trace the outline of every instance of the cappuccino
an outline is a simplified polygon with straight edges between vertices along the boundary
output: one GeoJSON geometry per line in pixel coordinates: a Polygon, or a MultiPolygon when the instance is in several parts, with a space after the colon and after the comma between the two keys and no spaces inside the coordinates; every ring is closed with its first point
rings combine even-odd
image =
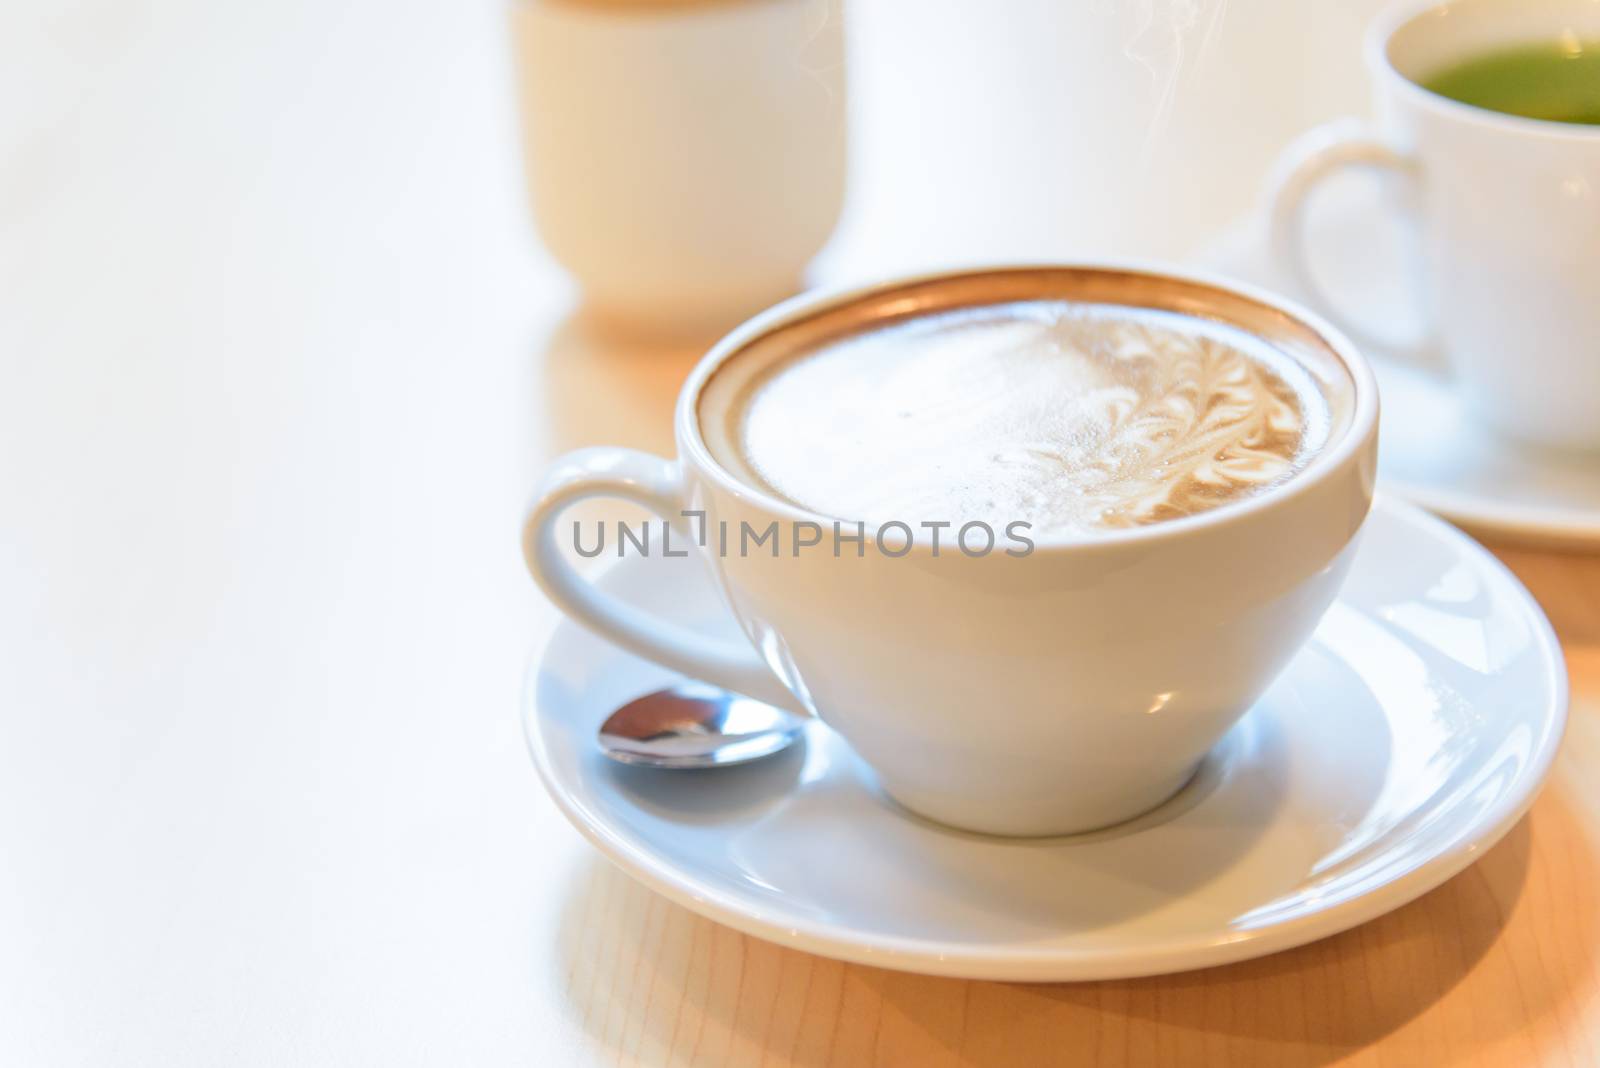
{"type": "Polygon", "coordinates": [[[950,272],[798,297],[748,320],[706,354],[678,393],[675,460],[622,448],[587,448],[560,458],[541,482],[523,527],[523,552],[538,582],[574,619],[635,654],[727,690],[818,717],[872,769],[884,792],[919,815],[978,832],[1021,835],[1068,834],[1123,821],[1170,798],[1310,637],[1355,559],[1355,541],[1372,499],[1377,453],[1378,386],[1356,349],[1292,305],[1226,283],[1122,265],[1035,265],[950,272]],[[685,585],[590,585],[569,560],[567,509],[597,495],[641,506],[669,524],[677,557],[698,553],[706,569],[749,644],[701,635],[683,614],[685,585]],[[1005,710],[1005,730],[996,731],[990,709],[1005,710]]]}
{"type": "Polygon", "coordinates": [[[1093,534],[1178,519],[1266,493],[1296,476],[1329,440],[1332,412],[1318,380],[1292,357],[1236,326],[1171,311],[1067,301],[1029,300],[932,312],[828,338],[754,367],[735,362],[719,373],[718,412],[700,411],[713,452],[736,477],[800,507],[832,518],[876,524],[897,521],[985,522],[998,529],[1020,520],[1040,534],[1093,534]]]}

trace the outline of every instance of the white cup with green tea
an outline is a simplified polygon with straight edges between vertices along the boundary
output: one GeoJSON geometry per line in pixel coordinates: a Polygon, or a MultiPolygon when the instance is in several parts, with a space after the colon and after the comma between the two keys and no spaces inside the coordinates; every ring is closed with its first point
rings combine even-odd
{"type": "Polygon", "coordinates": [[[1272,244],[1279,265],[1301,285],[1303,295],[1360,340],[1403,357],[1422,359],[1437,351],[1471,410],[1495,430],[1512,439],[1565,449],[1600,450],[1600,3],[1595,0],[1453,0],[1445,3],[1406,3],[1381,16],[1369,34],[1367,51],[1378,115],[1374,123],[1343,120],[1309,132],[1290,146],[1274,177],[1271,199],[1272,244]],[[1432,333],[1425,344],[1406,346],[1372,338],[1319,289],[1304,238],[1303,214],[1309,194],[1326,176],[1353,165],[1396,172],[1404,194],[1389,201],[1418,224],[1422,289],[1432,333]]]}

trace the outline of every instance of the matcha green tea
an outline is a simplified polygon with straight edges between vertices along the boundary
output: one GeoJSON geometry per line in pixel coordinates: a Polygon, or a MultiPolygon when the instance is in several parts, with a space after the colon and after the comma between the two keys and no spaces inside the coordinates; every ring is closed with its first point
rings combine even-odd
{"type": "Polygon", "coordinates": [[[1463,103],[1516,116],[1559,122],[1600,125],[1600,38],[1582,41],[1572,39],[1502,48],[1448,67],[1420,82],[1426,89],[1463,103]]]}

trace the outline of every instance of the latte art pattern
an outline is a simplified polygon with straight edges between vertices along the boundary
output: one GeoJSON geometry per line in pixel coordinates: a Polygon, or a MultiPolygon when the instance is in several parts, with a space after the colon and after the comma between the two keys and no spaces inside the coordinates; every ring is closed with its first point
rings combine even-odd
{"type": "Polygon", "coordinates": [[[1328,409],[1309,374],[1292,360],[1232,328],[1171,313],[1042,302],[952,312],[850,337],[789,359],[753,382],[737,418],[742,457],[760,482],[803,507],[842,519],[1008,523],[1022,519],[1042,533],[1121,529],[1187,516],[1271,489],[1303,467],[1327,437],[1328,409]]]}
{"type": "Polygon", "coordinates": [[[1143,323],[1064,319],[1046,328],[1052,344],[1113,369],[1117,384],[1085,391],[1079,402],[1089,432],[1082,446],[1073,450],[1023,449],[1024,462],[1043,463],[1039,476],[1049,481],[1067,474],[1094,525],[1121,528],[1192,514],[1278,483],[1295,471],[1304,436],[1305,415],[1298,395],[1282,378],[1242,351],[1210,337],[1186,335],[1143,323]]]}

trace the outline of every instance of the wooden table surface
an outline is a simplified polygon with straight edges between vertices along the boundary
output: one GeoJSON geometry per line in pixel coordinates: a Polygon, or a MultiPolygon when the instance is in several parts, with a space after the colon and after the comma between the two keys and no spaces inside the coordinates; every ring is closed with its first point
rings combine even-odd
{"type": "MultiPolygon", "coordinates": [[[[538,788],[519,735],[520,674],[559,619],[522,574],[515,546],[519,511],[537,470],[560,450],[600,442],[669,450],[671,398],[699,348],[600,341],[526,223],[502,4],[284,0],[265,5],[95,0],[71,8],[22,1],[0,12],[0,73],[15,81],[0,122],[0,764],[0,1064],[492,1065],[1567,1064],[1599,1064],[1600,555],[1498,548],[1556,623],[1573,677],[1573,721],[1551,784],[1526,820],[1475,866],[1414,904],[1341,936],[1239,966],[1130,982],[1036,986],[938,980],[840,964],[767,945],[703,920],[639,887],[592,852],[538,788]]],[[[1187,255],[1250,202],[1274,147],[1299,125],[1363,102],[1353,35],[1374,1],[1231,0],[1210,78],[1186,83],[1156,140],[1157,175],[1107,211],[1105,174],[1076,175],[1071,138],[1043,136],[1082,117],[1051,43],[1120,7],[1011,0],[1004,19],[972,20],[957,0],[885,0],[852,10],[856,168],[849,215],[818,271],[830,281],[989,256],[1187,255]],[[1264,56],[1282,93],[1245,93],[1227,75],[1264,56]]]]}

